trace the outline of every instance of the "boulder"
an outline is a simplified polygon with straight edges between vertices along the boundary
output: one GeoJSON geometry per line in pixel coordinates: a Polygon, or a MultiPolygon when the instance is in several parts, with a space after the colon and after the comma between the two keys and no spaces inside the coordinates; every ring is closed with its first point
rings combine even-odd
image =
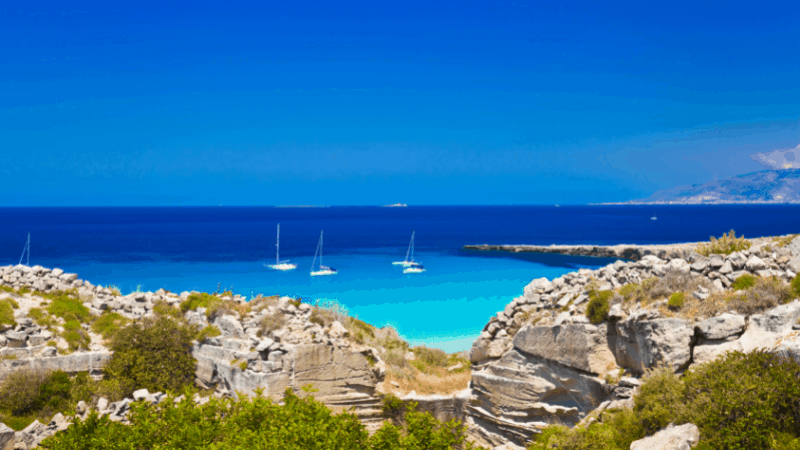
{"type": "Polygon", "coordinates": [[[608,333],[606,323],[596,326],[588,324],[565,324],[551,327],[543,326],[526,326],[517,333],[512,341],[515,348],[527,354],[554,361],[569,367],[596,374],[602,374],[617,368],[614,355],[610,349],[607,337],[608,333]]]}
{"type": "Polygon", "coordinates": [[[717,272],[724,275],[728,274],[733,272],[733,267],[731,263],[731,262],[726,260],[722,265],[722,266],[717,269],[717,272]]]}
{"type": "MultiPolygon", "coordinates": [[[[800,237],[795,237],[786,247],[790,252],[793,257],[799,256],[800,254],[800,237]]],[[[799,271],[794,271],[797,272],[799,271]]]]}
{"type": "Polygon", "coordinates": [[[759,270],[764,270],[769,268],[768,264],[760,258],[756,256],[752,256],[745,262],[745,269],[751,272],[755,272],[759,270]]]}
{"type": "Polygon", "coordinates": [[[743,316],[726,313],[719,316],[705,320],[696,325],[697,331],[706,339],[713,340],[724,339],[734,335],[740,334],[744,331],[745,323],[745,319],[743,316]]]}
{"type": "Polygon", "coordinates": [[[553,290],[553,286],[551,282],[546,278],[542,277],[542,278],[535,279],[525,286],[524,291],[524,296],[527,297],[531,296],[539,291],[542,291],[546,293],[553,290]]]}
{"type": "Polygon", "coordinates": [[[686,261],[682,259],[677,258],[671,260],[668,265],[668,269],[672,271],[676,271],[682,273],[689,273],[690,269],[690,264],[686,261]]]}
{"type": "Polygon", "coordinates": [[[741,252],[735,252],[726,257],[726,261],[731,263],[733,269],[738,270],[743,269],[747,260],[746,256],[741,252]]]}
{"type": "Polygon", "coordinates": [[[685,321],[678,319],[635,320],[639,317],[633,316],[627,320],[616,324],[616,337],[611,341],[618,365],[628,368],[636,372],[641,373],[650,368],[663,364],[677,370],[688,363],[691,356],[690,345],[694,331],[685,321]]]}
{"type": "Polygon", "coordinates": [[[689,450],[698,444],[700,437],[699,428],[693,424],[690,423],[678,426],[671,424],[653,435],[631,443],[630,450],[689,450]]]}
{"type": "Polygon", "coordinates": [[[800,255],[796,256],[794,256],[787,264],[786,268],[791,271],[795,273],[800,273],[800,255]]]}
{"type": "Polygon", "coordinates": [[[216,318],[213,323],[216,326],[221,330],[223,336],[238,339],[247,339],[247,336],[240,322],[236,317],[229,315],[223,315],[223,316],[216,318]]]}
{"type": "Polygon", "coordinates": [[[14,448],[16,432],[15,431],[3,423],[0,422],[0,450],[11,450],[14,448]]]}

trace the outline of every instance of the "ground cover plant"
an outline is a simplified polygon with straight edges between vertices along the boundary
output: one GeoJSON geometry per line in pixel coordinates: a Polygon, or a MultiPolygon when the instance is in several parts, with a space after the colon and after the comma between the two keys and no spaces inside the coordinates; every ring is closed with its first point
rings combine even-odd
{"type": "Polygon", "coordinates": [[[608,290],[602,291],[597,291],[593,289],[589,293],[589,301],[586,310],[586,316],[592,324],[598,324],[602,322],[607,318],[610,308],[609,299],[613,296],[613,292],[608,290]]]}
{"type": "Polygon", "coordinates": [[[700,428],[701,440],[696,449],[704,450],[747,449],[800,449],[800,365],[760,349],[750,353],[732,352],[715,361],[690,370],[683,378],[666,369],[658,369],[647,374],[636,398],[633,410],[611,410],[604,412],[597,423],[572,429],[560,426],[550,426],[529,446],[529,450],[559,449],[572,450],[629,449],[631,442],[652,434],[670,424],[694,423],[700,428]]]}
{"type": "Polygon", "coordinates": [[[136,448],[188,449],[219,449],[388,450],[429,450],[474,449],[474,445],[466,441],[464,426],[456,422],[441,423],[429,414],[410,410],[405,413],[403,427],[387,422],[371,437],[353,413],[334,414],[311,395],[300,396],[287,389],[281,405],[261,396],[261,392],[254,398],[243,397],[240,401],[212,398],[205,405],[196,405],[187,394],[181,401],[174,401],[172,396],[157,405],[136,402],[128,413],[129,425],[123,425],[92,413],[85,421],[77,420],[69,429],[43,441],[42,447],[55,450],[131,449],[136,448]]]}
{"type": "Polygon", "coordinates": [[[91,401],[92,396],[91,390],[86,388],[93,383],[87,374],[80,374],[75,377],[69,377],[66,373],[59,371],[53,372],[37,370],[19,370],[9,374],[0,385],[0,421],[16,430],[21,430],[37,419],[46,424],[56,412],[69,413],[74,412],[75,405],[80,401],[91,401]]]}

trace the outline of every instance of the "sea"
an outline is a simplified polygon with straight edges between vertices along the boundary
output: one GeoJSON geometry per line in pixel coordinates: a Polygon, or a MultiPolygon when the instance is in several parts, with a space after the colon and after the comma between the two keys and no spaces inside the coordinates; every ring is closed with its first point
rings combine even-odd
{"type": "Polygon", "coordinates": [[[340,305],[352,315],[377,326],[393,325],[407,341],[454,352],[468,349],[489,318],[520,294],[532,279],[543,277],[551,279],[580,268],[600,268],[614,259],[520,253],[465,251],[465,244],[657,244],[707,240],[730,230],[747,237],[800,233],[800,206],[772,205],[635,206],[627,205],[549,206],[286,207],[138,207],[0,208],[0,265],[17,264],[30,232],[30,265],[59,267],[97,285],[115,286],[125,294],[134,291],[230,291],[251,297],[257,294],[297,296],[306,301],[340,305]],[[324,230],[323,263],[339,270],[334,276],[311,277],[309,273],[322,229],[324,230]],[[425,265],[425,273],[404,275],[402,267],[391,263],[405,259],[412,231],[415,235],[415,260],[425,265]],[[276,272],[264,266],[276,262],[276,227],[280,224],[280,257],[298,265],[296,271],[276,272]]]}

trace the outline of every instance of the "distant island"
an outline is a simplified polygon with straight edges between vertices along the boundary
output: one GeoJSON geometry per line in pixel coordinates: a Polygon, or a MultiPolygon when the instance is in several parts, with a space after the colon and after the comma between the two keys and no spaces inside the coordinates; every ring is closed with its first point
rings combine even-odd
{"type": "Polygon", "coordinates": [[[385,207],[407,207],[407,204],[399,203],[395,203],[397,204],[383,205],[385,207]]]}
{"type": "Polygon", "coordinates": [[[781,169],[779,170],[765,170],[689,186],[681,186],[669,189],[658,191],[649,198],[624,202],[608,203],[603,204],[785,204],[800,203],[800,169],[781,169]]]}

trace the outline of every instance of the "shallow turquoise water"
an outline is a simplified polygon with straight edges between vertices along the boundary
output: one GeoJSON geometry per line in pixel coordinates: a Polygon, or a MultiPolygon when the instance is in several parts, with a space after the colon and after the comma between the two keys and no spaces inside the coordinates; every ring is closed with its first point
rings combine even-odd
{"type": "Polygon", "coordinates": [[[493,255],[459,252],[454,254],[430,252],[417,253],[417,259],[425,264],[426,272],[419,274],[403,274],[401,266],[393,266],[390,262],[403,259],[402,249],[373,249],[356,253],[338,253],[325,259],[325,263],[339,269],[338,275],[323,277],[309,277],[311,258],[293,258],[299,269],[289,272],[273,271],[263,266],[263,262],[205,262],[185,263],[161,261],[156,264],[130,263],[97,263],[77,261],[69,265],[69,269],[95,284],[116,285],[125,293],[138,289],[152,291],[163,288],[176,292],[191,290],[213,292],[218,288],[245,295],[261,294],[296,295],[311,300],[319,299],[336,300],[350,310],[350,314],[377,326],[390,324],[412,343],[438,347],[450,352],[468,349],[490,317],[519,295],[531,279],[543,276],[553,278],[581,267],[596,267],[607,264],[610,260],[529,255],[525,258],[512,257],[508,254],[493,255]]]}

